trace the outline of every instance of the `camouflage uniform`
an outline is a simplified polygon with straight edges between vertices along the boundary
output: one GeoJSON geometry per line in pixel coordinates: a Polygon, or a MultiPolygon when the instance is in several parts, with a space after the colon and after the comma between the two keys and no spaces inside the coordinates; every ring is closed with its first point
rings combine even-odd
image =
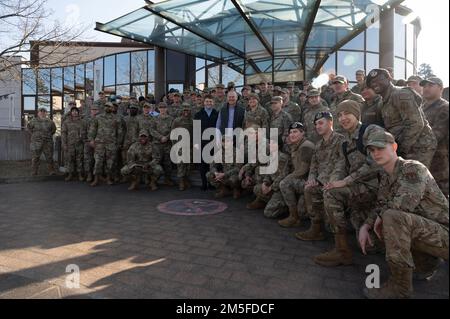
{"type": "MultiPolygon", "coordinates": [[[[239,172],[243,164],[234,162],[232,163],[225,163],[225,152],[223,151],[222,163],[216,163],[214,162],[210,164],[210,171],[206,175],[207,179],[210,184],[216,188],[221,188],[219,187],[224,186],[229,189],[240,189],[241,185],[239,178],[239,172]],[[218,182],[214,179],[215,177],[215,173],[224,173],[225,175],[222,182],[218,182]]],[[[234,150],[234,154],[236,154],[236,150],[234,150]]]]}
{"type": "Polygon", "coordinates": [[[272,97],[272,95],[268,90],[265,94],[261,92],[259,95],[260,104],[267,109],[266,105],[268,105],[268,109],[270,110],[270,104],[272,97]]]}
{"type": "Polygon", "coordinates": [[[137,116],[138,126],[138,132],[142,131],[140,130],[145,130],[149,135],[149,141],[152,141],[151,131],[151,127],[154,125],[155,119],[155,118],[147,114],[142,114],[137,116]]]}
{"type": "Polygon", "coordinates": [[[87,117],[83,119],[82,133],[83,141],[83,153],[84,169],[84,173],[88,175],[89,176],[88,180],[90,180],[91,176],[93,173],[93,171],[95,163],[94,154],[94,150],[89,144],[89,139],[88,137],[90,126],[93,120],[93,118],[89,117],[87,117]]]}
{"type": "Polygon", "coordinates": [[[356,94],[349,90],[347,90],[347,91],[340,95],[334,95],[334,98],[333,98],[329,107],[334,119],[336,119],[334,122],[334,131],[343,134],[343,130],[339,124],[338,117],[336,113],[337,107],[340,103],[346,100],[352,100],[358,102],[362,108],[362,106],[364,102],[364,100],[361,95],[356,94]]]}
{"type": "Polygon", "coordinates": [[[282,110],[277,114],[279,115],[272,114],[269,124],[269,128],[277,128],[278,130],[278,135],[279,137],[278,142],[280,146],[280,148],[285,145],[289,134],[289,130],[290,126],[292,123],[292,119],[290,115],[282,110]]]}
{"type": "Polygon", "coordinates": [[[105,100],[97,99],[99,100],[94,101],[94,104],[98,107],[99,111],[99,114],[105,113],[104,112],[105,105],[107,101],[105,100]]]}
{"type": "Polygon", "coordinates": [[[365,101],[362,105],[361,110],[361,122],[366,125],[369,125],[374,124],[380,126],[384,126],[383,119],[382,120],[381,110],[383,106],[383,101],[381,96],[376,96],[373,101],[372,100],[369,104],[369,101],[365,101]]]}
{"type": "Polygon", "coordinates": [[[163,167],[166,178],[171,178],[172,168],[172,163],[170,157],[170,152],[172,145],[170,138],[171,131],[173,119],[170,115],[160,115],[154,120],[154,124],[153,124],[150,129],[151,130],[150,134],[153,138],[153,143],[155,147],[158,151],[161,157],[161,164],[163,167]],[[168,140],[164,143],[160,142],[162,137],[166,137],[168,140]]]}
{"type": "Polygon", "coordinates": [[[280,189],[280,182],[288,175],[291,170],[290,161],[290,156],[280,151],[278,153],[278,169],[274,174],[270,175],[260,175],[257,181],[253,191],[257,198],[262,201],[267,203],[264,210],[264,216],[268,218],[276,218],[283,214],[286,208],[280,189]],[[264,184],[271,187],[271,192],[268,194],[262,194],[262,184],[264,184]]]}
{"type": "Polygon", "coordinates": [[[436,139],[420,105],[422,99],[411,88],[390,86],[383,100],[382,115],[385,129],[393,135],[398,144],[398,154],[406,159],[411,159],[421,161],[425,166],[430,167],[437,145],[436,139]]]}
{"type": "Polygon", "coordinates": [[[291,101],[285,106],[283,106],[283,110],[291,116],[293,122],[301,122],[302,116],[302,111],[299,105],[298,104],[291,101]]]}
{"type": "Polygon", "coordinates": [[[159,163],[161,159],[157,149],[149,142],[143,146],[138,140],[129,147],[127,154],[127,163],[121,170],[121,174],[125,176],[133,175],[137,178],[143,175],[154,178],[156,180],[163,174],[163,170],[159,163]]]}
{"type": "Polygon", "coordinates": [[[433,103],[423,105],[422,108],[431,126],[438,143],[436,152],[431,163],[430,171],[436,181],[444,194],[444,195],[449,196],[449,162],[448,164],[449,156],[449,137],[448,133],[449,127],[449,103],[443,99],[441,99],[433,103]]]}
{"type": "Polygon", "coordinates": [[[363,88],[364,90],[365,85],[355,84],[357,85],[354,85],[351,89],[352,92],[356,94],[361,95],[363,88]]]}
{"type": "MultiPolygon", "coordinates": [[[[125,121],[126,131],[122,148],[122,159],[124,162],[128,162],[127,160],[127,156],[128,150],[131,146],[134,143],[138,141],[140,129],[139,131],[139,120],[138,116],[128,116],[123,120],[125,121]]],[[[148,135],[148,130],[147,133],[148,135]]]]}
{"type": "Polygon", "coordinates": [[[267,131],[269,127],[269,115],[267,111],[262,107],[259,104],[255,109],[255,110],[248,109],[245,113],[244,120],[244,129],[245,129],[253,125],[257,125],[261,128],[265,128],[267,131]]]}
{"type": "MultiPolygon", "coordinates": [[[[193,126],[193,120],[190,114],[188,117],[182,116],[177,117],[173,122],[172,125],[172,130],[178,128],[183,128],[187,129],[189,133],[191,138],[192,138],[193,126]]],[[[186,178],[188,177],[190,173],[191,163],[178,163],[177,166],[177,177],[180,178],[186,178]]],[[[192,154],[191,152],[190,158],[192,159],[192,154]]]]}
{"type": "Polygon", "coordinates": [[[306,136],[311,142],[315,143],[320,142],[321,138],[317,133],[315,129],[314,119],[317,113],[322,112],[330,112],[329,108],[320,104],[313,106],[308,103],[307,103],[304,110],[303,117],[303,123],[305,127],[306,131],[306,136]]]}
{"type": "Polygon", "coordinates": [[[61,136],[61,140],[63,147],[65,151],[65,161],[66,169],[69,174],[73,174],[77,171],[80,176],[83,174],[83,145],[84,147],[83,138],[83,121],[79,118],[75,121],[71,116],[62,124],[61,136]]]}
{"type": "Polygon", "coordinates": [[[223,98],[215,97],[214,100],[214,104],[213,108],[218,111],[220,111],[222,109],[223,105],[227,103],[226,96],[221,97],[223,98]]]}
{"type": "Polygon", "coordinates": [[[378,186],[377,173],[379,169],[370,157],[363,154],[357,148],[358,144],[359,134],[362,124],[360,123],[353,133],[345,133],[345,140],[347,147],[347,158],[345,157],[343,148],[340,149],[339,159],[337,159],[333,172],[330,177],[330,181],[337,181],[349,176],[351,180],[346,187],[330,189],[324,192],[324,204],[326,214],[334,231],[346,228],[346,211],[350,208],[350,220],[354,228],[358,230],[367,217],[369,212],[373,207],[376,197],[378,186]]]}
{"type": "Polygon", "coordinates": [[[334,164],[340,159],[340,154],[344,138],[340,133],[333,132],[328,141],[323,139],[316,144],[313,156],[311,162],[308,180],[316,180],[320,186],[307,188],[305,190],[305,200],[307,212],[312,222],[319,222],[324,220],[324,198],[322,188],[327,182],[336,181],[331,179],[334,168],[334,164]]]}
{"type": "Polygon", "coordinates": [[[439,257],[448,260],[449,246],[449,207],[447,198],[443,195],[431,174],[423,164],[417,161],[399,158],[395,166],[393,176],[381,171],[377,207],[365,223],[373,226],[377,216],[375,212],[379,213],[383,222],[383,235],[386,248],[386,261],[400,267],[415,268],[416,256],[428,259],[439,257]]]}
{"type": "Polygon", "coordinates": [[[93,119],[89,128],[89,140],[95,142],[94,159],[95,157],[94,175],[101,175],[103,172],[103,165],[106,160],[106,166],[105,171],[108,175],[112,175],[114,172],[114,164],[116,163],[119,141],[123,141],[123,131],[122,124],[118,117],[111,113],[104,113],[99,115],[93,119]]]}
{"type": "Polygon", "coordinates": [[[180,116],[182,111],[181,103],[177,104],[173,103],[168,106],[168,115],[169,115],[174,119],[180,116]]]}
{"type": "Polygon", "coordinates": [[[48,166],[50,171],[53,171],[53,136],[56,131],[56,126],[52,120],[48,118],[42,119],[35,117],[26,125],[31,134],[31,141],[30,145],[31,155],[31,159],[33,172],[37,174],[39,166],[41,154],[44,153],[48,166]]]}
{"type": "Polygon", "coordinates": [[[291,145],[291,161],[294,171],[291,173],[280,182],[280,188],[285,204],[289,207],[297,207],[297,210],[304,214],[305,210],[304,207],[299,207],[297,204],[301,196],[303,196],[305,180],[308,175],[312,157],[314,150],[314,144],[305,138],[298,143],[299,144],[291,145]]]}

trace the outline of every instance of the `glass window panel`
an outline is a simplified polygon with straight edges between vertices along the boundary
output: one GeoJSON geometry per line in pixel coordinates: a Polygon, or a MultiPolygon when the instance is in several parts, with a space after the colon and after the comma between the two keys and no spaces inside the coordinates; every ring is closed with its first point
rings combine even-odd
{"type": "Polygon", "coordinates": [[[52,98],[52,109],[54,112],[57,111],[61,111],[63,106],[62,96],[57,96],[53,95],[52,98]]]}
{"type": "Polygon", "coordinates": [[[331,74],[336,74],[336,53],[332,53],[334,54],[331,54],[324,64],[322,68],[322,72],[320,73],[331,74]]]}
{"type": "Polygon", "coordinates": [[[73,92],[75,88],[74,69],[74,67],[72,66],[70,67],[65,67],[64,70],[64,92],[70,93],[74,93],[73,92]]]}
{"type": "Polygon", "coordinates": [[[55,135],[60,136],[61,134],[61,126],[62,118],[61,113],[57,112],[59,113],[53,113],[52,115],[52,119],[54,122],[56,127],[56,131],[55,135]]]}
{"type": "Polygon", "coordinates": [[[372,70],[378,68],[379,68],[379,55],[377,54],[367,53],[366,56],[366,73],[368,73],[372,70]]]}
{"type": "Polygon", "coordinates": [[[406,68],[405,64],[405,60],[395,57],[394,68],[394,76],[396,80],[402,79],[406,79],[405,72],[405,68],[406,68]]]}
{"type": "Polygon", "coordinates": [[[52,69],[51,70],[52,90],[52,94],[57,94],[61,95],[63,90],[63,72],[62,68],[54,68],[52,69]]]}
{"type": "Polygon", "coordinates": [[[42,96],[38,96],[38,109],[42,107],[44,107],[49,113],[51,109],[50,108],[51,101],[50,100],[50,95],[40,95],[42,96]]]}
{"type": "Polygon", "coordinates": [[[24,99],[24,103],[23,108],[24,106],[24,111],[35,111],[36,109],[36,98],[35,96],[29,97],[31,96],[26,96],[22,99],[24,99]]]}
{"type": "Polygon", "coordinates": [[[155,81],[155,54],[154,50],[149,50],[148,53],[148,81],[151,82],[155,81]]]}
{"type": "Polygon", "coordinates": [[[204,68],[199,71],[196,72],[196,86],[198,87],[200,86],[205,87],[205,72],[206,72],[204,68]]]}
{"type": "Polygon", "coordinates": [[[85,65],[83,64],[81,64],[76,66],[76,78],[75,76],[76,86],[77,90],[84,90],[85,86],[85,80],[84,82],[85,77],[85,73],[84,75],[85,69],[85,65]]]}
{"type": "Polygon", "coordinates": [[[166,78],[168,82],[173,81],[173,82],[180,81],[184,81],[185,77],[186,61],[185,55],[181,53],[169,50],[166,50],[166,78]]]}
{"type": "Polygon", "coordinates": [[[94,66],[93,62],[89,62],[91,63],[86,63],[86,73],[85,84],[86,94],[89,96],[93,96],[94,86],[94,66]]]}
{"type": "Polygon", "coordinates": [[[131,55],[131,82],[133,83],[137,83],[146,82],[147,80],[147,51],[140,51],[138,52],[132,52],[131,55]]]}
{"type": "Polygon", "coordinates": [[[380,27],[379,22],[377,22],[371,26],[366,31],[366,50],[368,51],[379,52],[379,45],[380,27]]]}
{"type": "Polygon", "coordinates": [[[184,88],[184,85],[182,84],[177,84],[169,83],[168,86],[168,91],[170,91],[172,89],[178,90],[179,92],[183,92],[184,88]]]}
{"type": "Polygon", "coordinates": [[[408,78],[408,77],[413,75],[415,74],[414,65],[412,63],[408,62],[407,63],[407,76],[404,78],[408,78]]]}
{"type": "Polygon", "coordinates": [[[22,74],[22,94],[26,95],[29,94],[36,94],[36,75],[34,70],[32,69],[23,69],[22,74]]]}
{"type": "Polygon", "coordinates": [[[206,61],[205,60],[200,58],[196,58],[196,69],[197,71],[205,67],[206,63],[206,61]]]}
{"type": "Polygon", "coordinates": [[[132,92],[134,92],[135,93],[137,97],[142,96],[146,96],[145,93],[145,85],[133,85],[132,88],[132,92]]]}
{"type": "Polygon", "coordinates": [[[234,82],[235,86],[239,86],[243,85],[244,81],[244,77],[243,74],[239,73],[236,71],[224,65],[222,67],[222,82],[226,85],[230,82],[234,82]]]}
{"type": "Polygon", "coordinates": [[[155,84],[153,83],[148,83],[147,88],[147,94],[153,94],[154,96],[155,92],[155,84]]]}
{"type": "Polygon", "coordinates": [[[50,88],[51,84],[50,82],[51,70],[49,69],[39,69],[38,72],[38,80],[37,84],[38,88],[38,94],[49,94],[50,92],[50,88]]]}
{"type": "Polygon", "coordinates": [[[404,17],[398,14],[395,14],[394,31],[395,29],[394,36],[394,51],[396,56],[405,58],[406,48],[405,44],[406,40],[406,27],[404,23],[403,22],[404,17]]]}
{"type": "Polygon", "coordinates": [[[116,89],[116,94],[122,96],[129,96],[130,94],[130,85],[118,85],[116,89]]]}
{"type": "Polygon", "coordinates": [[[338,67],[337,74],[346,76],[350,80],[354,80],[356,71],[359,69],[364,69],[364,53],[360,52],[356,52],[338,51],[338,67]]]}
{"type": "Polygon", "coordinates": [[[414,26],[411,24],[407,24],[407,59],[410,61],[414,61],[414,37],[415,39],[414,32],[414,26]]]}
{"type": "Polygon", "coordinates": [[[99,59],[95,61],[94,66],[94,95],[97,100],[98,97],[98,92],[102,91],[103,87],[103,59],[99,59]]]}
{"type": "Polygon", "coordinates": [[[130,54],[128,53],[124,53],[122,54],[118,54],[117,57],[117,84],[123,84],[130,83],[130,54]]]}
{"type": "Polygon", "coordinates": [[[208,87],[211,88],[215,87],[216,85],[220,83],[220,66],[217,66],[213,67],[208,67],[207,71],[208,73],[208,87]]]}
{"type": "Polygon", "coordinates": [[[116,88],[113,84],[113,86],[105,86],[103,92],[104,90],[105,95],[108,97],[112,95],[116,95],[116,88]]]}
{"type": "Polygon", "coordinates": [[[356,37],[350,41],[344,46],[343,45],[342,49],[351,50],[364,50],[364,32],[363,32],[356,37]]]}
{"type": "Polygon", "coordinates": [[[113,55],[104,58],[104,86],[108,86],[115,85],[116,81],[115,74],[115,55],[113,55]]]}

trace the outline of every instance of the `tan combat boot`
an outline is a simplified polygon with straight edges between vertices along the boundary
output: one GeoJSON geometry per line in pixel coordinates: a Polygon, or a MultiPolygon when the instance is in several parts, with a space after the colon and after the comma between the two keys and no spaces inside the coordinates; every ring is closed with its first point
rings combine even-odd
{"type": "Polygon", "coordinates": [[[299,227],[301,224],[300,217],[299,219],[298,212],[296,204],[295,206],[290,206],[289,209],[289,216],[286,218],[277,222],[282,227],[288,228],[295,227],[299,227]]]}
{"type": "Polygon", "coordinates": [[[114,184],[113,178],[112,178],[111,174],[107,174],[107,176],[106,183],[111,186],[114,184]]]}
{"type": "Polygon", "coordinates": [[[151,191],[155,191],[158,190],[157,183],[157,178],[153,176],[152,175],[149,186],[151,191]]]}
{"type": "Polygon", "coordinates": [[[185,180],[183,176],[182,178],[179,179],[179,189],[180,191],[184,191],[186,188],[185,180]]]}
{"type": "Polygon", "coordinates": [[[131,183],[129,188],[128,189],[129,191],[133,191],[138,189],[138,183],[139,185],[138,178],[136,176],[132,175],[131,178],[131,183]]]}
{"type": "Polygon", "coordinates": [[[32,162],[32,171],[31,175],[33,176],[37,176],[38,174],[38,168],[39,166],[35,163],[32,162]]]}
{"type": "Polygon", "coordinates": [[[48,171],[50,176],[52,176],[56,175],[56,170],[55,172],[54,164],[50,163],[52,164],[48,164],[48,171]]]}
{"type": "Polygon", "coordinates": [[[71,173],[70,172],[66,178],[65,177],[65,182],[67,182],[72,181],[73,177],[73,174],[71,173]]]}
{"type": "Polygon", "coordinates": [[[250,210],[254,210],[263,209],[265,208],[267,203],[263,201],[258,198],[257,197],[254,201],[248,204],[247,204],[246,208],[250,210]]]}
{"type": "Polygon", "coordinates": [[[90,185],[92,187],[98,186],[99,185],[99,181],[100,177],[97,173],[95,176],[94,174],[94,179],[90,185]]]}
{"type": "Polygon", "coordinates": [[[348,265],[352,264],[352,252],[348,245],[347,238],[346,229],[339,229],[335,236],[335,248],[332,250],[324,253],[320,255],[314,257],[314,262],[322,266],[329,267],[335,267],[341,265],[348,265]]]}
{"type": "Polygon", "coordinates": [[[221,184],[218,188],[218,190],[214,196],[216,198],[222,198],[226,197],[230,193],[226,186],[222,185],[221,184]]]}
{"type": "Polygon", "coordinates": [[[374,288],[370,289],[366,288],[363,291],[364,295],[369,299],[407,299],[412,297],[413,291],[412,280],[413,272],[413,268],[405,266],[400,266],[389,262],[389,266],[391,271],[391,275],[387,282],[383,284],[381,288],[374,288]]]}
{"type": "Polygon", "coordinates": [[[322,227],[321,222],[313,221],[311,221],[311,224],[310,229],[304,232],[299,232],[295,234],[295,237],[300,240],[307,241],[321,241],[325,240],[325,236],[322,230],[322,227]]]}
{"type": "Polygon", "coordinates": [[[173,181],[170,176],[165,176],[164,183],[167,186],[173,186],[175,185],[173,181]]]}
{"type": "Polygon", "coordinates": [[[84,182],[85,180],[85,178],[83,174],[81,173],[77,174],[79,175],[78,178],[80,182],[84,182]]]}
{"type": "Polygon", "coordinates": [[[92,173],[89,172],[86,179],[86,182],[91,183],[93,179],[92,173]]]}

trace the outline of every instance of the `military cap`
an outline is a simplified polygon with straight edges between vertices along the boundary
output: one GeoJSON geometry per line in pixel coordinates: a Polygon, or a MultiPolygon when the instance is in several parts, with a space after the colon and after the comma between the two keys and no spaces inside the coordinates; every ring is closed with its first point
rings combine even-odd
{"type": "Polygon", "coordinates": [[[175,92],[174,91],[173,96],[176,96],[181,97],[181,94],[179,92],[175,92]]]}
{"type": "Polygon", "coordinates": [[[273,98],[272,96],[271,103],[271,104],[276,103],[283,103],[283,98],[280,96],[274,96],[273,98]]]}
{"type": "Polygon", "coordinates": [[[129,105],[129,108],[132,109],[137,109],[140,107],[136,104],[133,103],[129,105]]]}
{"type": "Polygon", "coordinates": [[[304,125],[300,122],[295,122],[291,124],[289,129],[291,130],[294,129],[299,129],[303,131],[305,130],[304,125]]]}
{"type": "Polygon", "coordinates": [[[144,103],[143,106],[143,108],[150,108],[153,106],[149,103],[144,103]]]}
{"type": "Polygon", "coordinates": [[[249,100],[250,98],[254,98],[258,100],[259,102],[260,99],[258,94],[254,93],[250,93],[248,96],[249,100]]]}
{"type": "Polygon", "coordinates": [[[158,105],[158,108],[167,108],[168,106],[167,107],[167,103],[163,102],[160,102],[158,105]]]}
{"type": "Polygon", "coordinates": [[[293,82],[288,82],[286,86],[288,88],[294,87],[295,85],[295,83],[293,82]]]}
{"type": "Polygon", "coordinates": [[[373,146],[381,148],[385,148],[388,144],[394,144],[395,140],[394,136],[390,133],[384,130],[374,130],[368,135],[367,140],[366,147],[373,146]]]}
{"type": "Polygon", "coordinates": [[[289,90],[287,88],[283,88],[281,91],[281,93],[286,94],[290,94],[289,90]]]}
{"type": "Polygon", "coordinates": [[[337,76],[332,80],[332,84],[338,83],[343,84],[344,84],[348,83],[347,78],[344,76],[339,75],[337,76]]]}
{"type": "Polygon", "coordinates": [[[320,96],[320,91],[316,89],[310,89],[312,90],[308,91],[307,95],[308,99],[310,97],[320,96]]]}
{"type": "Polygon", "coordinates": [[[142,129],[141,131],[140,129],[139,136],[144,136],[148,137],[149,135],[147,131],[148,130],[142,129]]]}
{"type": "Polygon", "coordinates": [[[357,75],[361,75],[365,76],[365,71],[361,69],[357,70],[355,74],[357,75]]]}
{"type": "Polygon", "coordinates": [[[243,87],[242,90],[242,91],[247,90],[251,91],[251,87],[247,85],[243,87]]]}
{"type": "Polygon", "coordinates": [[[369,86],[370,86],[371,81],[375,78],[381,75],[383,75],[387,78],[390,79],[391,77],[388,70],[386,69],[372,69],[367,76],[366,81],[366,85],[369,86]]]}
{"type": "Polygon", "coordinates": [[[191,94],[191,91],[187,89],[186,88],[183,92],[183,94],[191,94]]]}
{"type": "Polygon", "coordinates": [[[427,84],[435,84],[441,87],[443,87],[443,82],[440,78],[434,77],[431,78],[423,80],[420,82],[420,86],[425,86],[427,84]]]}
{"type": "Polygon", "coordinates": [[[344,111],[352,114],[358,119],[360,119],[361,115],[361,112],[360,105],[358,102],[351,100],[345,100],[338,105],[336,109],[336,114],[338,114],[344,111]]]}
{"type": "Polygon", "coordinates": [[[325,111],[321,112],[319,112],[315,115],[314,120],[314,124],[319,120],[323,118],[330,120],[333,120],[333,116],[331,112],[325,111]]]}
{"type": "Polygon", "coordinates": [[[282,88],[279,86],[275,86],[273,89],[273,91],[282,92],[282,88]]]}
{"type": "Polygon", "coordinates": [[[189,103],[185,102],[183,102],[182,105],[181,104],[183,110],[187,110],[185,109],[191,110],[191,105],[189,103]]]}
{"type": "Polygon", "coordinates": [[[216,89],[225,89],[225,88],[224,84],[219,83],[219,84],[216,85],[216,89]]]}
{"type": "Polygon", "coordinates": [[[234,88],[235,87],[235,83],[233,82],[229,82],[228,81],[227,88],[234,88]]]}
{"type": "Polygon", "coordinates": [[[308,92],[306,91],[301,91],[300,90],[299,95],[303,95],[308,96],[308,92]]]}
{"type": "Polygon", "coordinates": [[[40,107],[39,106],[38,111],[43,111],[47,112],[47,109],[44,107],[40,107]]]}
{"type": "Polygon", "coordinates": [[[419,83],[424,80],[419,76],[413,75],[414,76],[410,76],[407,80],[406,82],[408,83],[411,82],[419,82],[419,83]]]}
{"type": "Polygon", "coordinates": [[[100,95],[104,95],[105,94],[104,91],[99,91],[98,95],[99,94],[100,95]]]}

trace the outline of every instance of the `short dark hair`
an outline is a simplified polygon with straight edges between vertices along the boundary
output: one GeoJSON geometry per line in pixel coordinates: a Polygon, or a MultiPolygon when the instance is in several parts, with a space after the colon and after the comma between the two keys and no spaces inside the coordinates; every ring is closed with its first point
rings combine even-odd
{"type": "Polygon", "coordinates": [[[214,99],[212,95],[210,94],[206,94],[204,97],[204,99],[214,99]]]}

